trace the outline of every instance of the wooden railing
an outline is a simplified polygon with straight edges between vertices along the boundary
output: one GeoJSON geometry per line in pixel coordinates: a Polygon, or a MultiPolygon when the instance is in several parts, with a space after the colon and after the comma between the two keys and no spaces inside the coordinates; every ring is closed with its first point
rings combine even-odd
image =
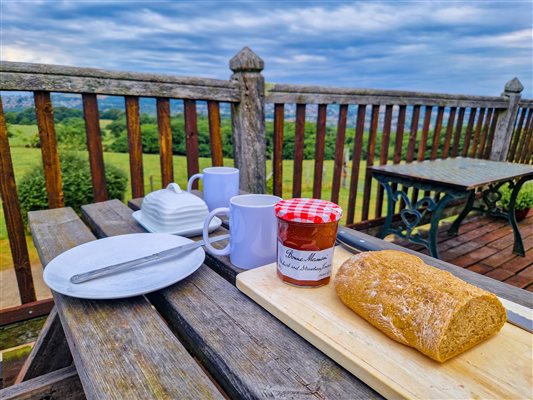
{"type": "Polygon", "coordinates": [[[531,159],[533,152],[533,100],[521,100],[519,103],[519,108],[517,121],[511,141],[507,157],[507,161],[521,163],[531,163],[531,159]]]}
{"type": "MultiPolygon", "coordinates": [[[[230,80],[179,77],[48,65],[4,62],[0,66],[0,91],[32,91],[34,95],[49,208],[63,207],[63,195],[51,97],[50,92],[81,93],[85,120],[87,145],[95,201],[107,200],[107,195],[97,95],[124,96],[129,152],[132,197],[143,197],[144,189],[139,103],[139,97],[155,97],[158,123],[162,185],[166,185],[174,179],[172,159],[172,133],[170,123],[170,99],[182,99],[184,106],[187,172],[189,176],[199,171],[197,115],[196,101],[207,101],[212,165],[222,165],[222,141],[220,123],[220,103],[230,103],[231,107],[235,166],[240,168],[240,189],[257,193],[265,192],[266,163],[265,102],[274,104],[273,190],[276,195],[301,196],[304,152],[304,132],[308,107],[317,107],[316,136],[312,197],[325,197],[323,187],[326,182],[323,175],[328,109],[339,106],[330,199],[341,204],[346,211],[348,224],[382,218],[384,191],[373,182],[365,167],[369,165],[463,156],[531,163],[533,100],[520,100],[521,85],[515,80],[508,83],[502,96],[492,97],[377,90],[345,89],[291,85],[274,85],[266,92],[262,73],[264,62],[246,47],[229,62],[233,74],[230,80]],[[295,104],[294,170],[291,193],[283,193],[283,153],[286,104],[295,104]],[[347,202],[340,197],[344,147],[348,135],[353,135],[350,181],[347,202]]],[[[27,310],[35,309],[35,294],[3,111],[0,98],[0,185],[7,228],[21,299],[27,310]]]]}
{"type": "MultiPolygon", "coordinates": [[[[317,105],[316,132],[316,149],[314,159],[313,197],[322,197],[325,132],[328,108],[338,107],[338,116],[335,155],[330,197],[332,201],[339,202],[341,171],[345,167],[343,153],[347,131],[352,133],[354,140],[351,161],[351,173],[347,204],[341,204],[347,213],[346,223],[350,225],[371,219],[371,207],[375,219],[383,217],[383,188],[374,183],[366,168],[375,164],[398,163],[459,156],[481,158],[502,159],[492,146],[496,139],[501,143],[509,144],[510,137],[516,118],[516,112],[509,113],[509,106],[522,88],[518,81],[512,80],[506,87],[506,92],[499,97],[453,95],[447,94],[315,87],[292,85],[274,85],[267,94],[266,101],[274,104],[274,152],[273,157],[274,193],[280,196],[287,195],[282,191],[283,173],[283,160],[284,112],[286,104],[296,104],[294,171],[292,186],[292,196],[301,196],[302,180],[304,129],[306,117],[306,106],[317,105]],[[358,210],[358,189],[363,181],[361,205],[358,210]],[[378,133],[381,137],[381,147],[376,149],[378,133]],[[351,110],[356,115],[351,121],[347,121],[351,110]],[[395,141],[391,155],[389,154],[391,141],[395,141]],[[406,146],[403,139],[407,134],[408,138],[406,146]],[[375,204],[370,203],[375,196],[375,204]]],[[[531,100],[520,102],[521,118],[530,122],[520,122],[516,128],[510,154],[521,154],[512,159],[518,162],[531,162],[531,109],[526,113],[526,104],[530,108],[531,100]]],[[[417,200],[418,193],[416,189],[412,192],[413,201],[417,200]]]]}

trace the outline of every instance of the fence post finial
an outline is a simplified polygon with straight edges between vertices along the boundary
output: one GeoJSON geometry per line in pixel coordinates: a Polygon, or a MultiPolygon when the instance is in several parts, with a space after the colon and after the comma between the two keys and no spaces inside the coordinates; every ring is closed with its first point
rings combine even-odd
{"type": "Polygon", "coordinates": [[[232,103],[232,119],[235,167],[240,169],[240,189],[252,193],[264,193],[266,186],[266,142],[265,131],[264,78],[261,72],[264,67],[264,61],[246,46],[241,51],[232,58],[229,63],[230,68],[233,72],[231,79],[239,85],[241,99],[239,103],[232,103]]]}
{"type": "Polygon", "coordinates": [[[264,68],[264,61],[249,48],[245,47],[231,59],[229,64],[230,68],[234,73],[241,72],[261,72],[264,68]]]}
{"type": "Polygon", "coordinates": [[[516,76],[505,84],[504,91],[501,96],[505,97],[508,102],[507,108],[500,112],[497,122],[496,128],[492,144],[490,156],[490,160],[499,161],[506,161],[509,148],[514,131],[515,124],[519,108],[519,102],[521,97],[521,93],[524,88],[520,81],[516,76]]]}
{"type": "Polygon", "coordinates": [[[524,88],[522,84],[518,78],[516,76],[505,84],[504,93],[501,95],[506,95],[509,93],[520,93],[522,92],[524,88]]]}

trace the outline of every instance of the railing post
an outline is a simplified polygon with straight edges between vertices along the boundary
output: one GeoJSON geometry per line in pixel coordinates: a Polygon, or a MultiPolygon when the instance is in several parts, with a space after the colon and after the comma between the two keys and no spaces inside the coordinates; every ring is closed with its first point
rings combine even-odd
{"type": "Polygon", "coordinates": [[[505,161],[506,159],[514,129],[519,107],[518,106],[523,86],[519,80],[516,77],[506,83],[502,96],[506,97],[508,100],[508,106],[506,110],[501,113],[498,119],[491,150],[490,160],[499,161],[505,161]]]}
{"type": "Polygon", "coordinates": [[[264,94],[264,78],[261,72],[264,67],[264,61],[246,46],[230,60],[229,66],[233,73],[231,79],[238,82],[240,87],[241,101],[237,103],[232,103],[232,120],[235,167],[240,168],[240,189],[252,193],[264,193],[266,180],[266,148],[265,125],[264,94]]]}

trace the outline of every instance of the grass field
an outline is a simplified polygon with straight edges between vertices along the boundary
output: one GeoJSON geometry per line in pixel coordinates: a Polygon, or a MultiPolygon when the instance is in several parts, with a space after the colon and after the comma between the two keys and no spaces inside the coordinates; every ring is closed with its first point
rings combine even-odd
{"type": "MultiPolygon", "coordinates": [[[[16,181],[20,182],[25,173],[34,166],[41,164],[41,153],[39,149],[25,147],[24,137],[29,137],[38,129],[34,126],[15,125],[13,129],[20,129],[19,134],[10,139],[12,157],[16,181]]],[[[161,180],[159,155],[145,154],[143,158],[145,193],[161,188],[161,180]]],[[[0,269],[11,268],[12,263],[3,212],[0,212],[0,269]]],[[[305,160],[303,168],[302,197],[311,197],[314,172],[314,160],[305,160]]],[[[182,156],[174,156],[174,172],[175,180],[182,188],[186,188],[187,178],[186,158],[182,156]]],[[[283,165],[283,198],[290,198],[292,194],[293,160],[284,160],[283,165]]],[[[331,191],[333,171],[333,160],[326,160],[324,164],[322,195],[323,199],[330,199],[331,191]]],[[[129,155],[124,153],[104,153],[105,162],[116,165],[129,173],[129,155]]],[[[365,167],[362,163],[360,170],[356,212],[356,220],[360,219],[365,167]]],[[[341,187],[339,204],[346,210],[349,191],[347,187],[341,187]]],[[[30,237],[28,235],[27,239],[30,249],[31,262],[39,262],[30,237]]],[[[200,158],[200,169],[211,166],[211,160],[207,158],[200,158]]],[[[129,183],[125,197],[126,201],[131,198],[131,188],[129,183]]],[[[224,165],[233,166],[233,160],[225,158],[224,165]]],[[[267,175],[273,170],[270,160],[267,165],[267,175]]],[[[374,211],[374,201],[371,201],[370,216],[374,211]]],[[[346,178],[346,185],[349,186],[350,174],[346,178]]],[[[87,152],[77,152],[87,158],[87,152]]],[[[351,171],[351,164],[347,169],[351,171]]],[[[377,183],[373,182],[375,189],[377,183]]]]}

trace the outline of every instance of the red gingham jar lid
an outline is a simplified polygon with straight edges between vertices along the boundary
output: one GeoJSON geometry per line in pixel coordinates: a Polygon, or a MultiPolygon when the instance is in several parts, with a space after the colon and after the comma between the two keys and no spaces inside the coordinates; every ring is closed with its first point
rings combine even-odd
{"type": "Polygon", "coordinates": [[[277,217],[290,222],[312,223],[317,224],[333,222],[340,220],[342,213],[342,208],[338,205],[329,201],[319,199],[297,198],[292,198],[294,199],[282,200],[275,205],[275,213],[277,217]]]}

